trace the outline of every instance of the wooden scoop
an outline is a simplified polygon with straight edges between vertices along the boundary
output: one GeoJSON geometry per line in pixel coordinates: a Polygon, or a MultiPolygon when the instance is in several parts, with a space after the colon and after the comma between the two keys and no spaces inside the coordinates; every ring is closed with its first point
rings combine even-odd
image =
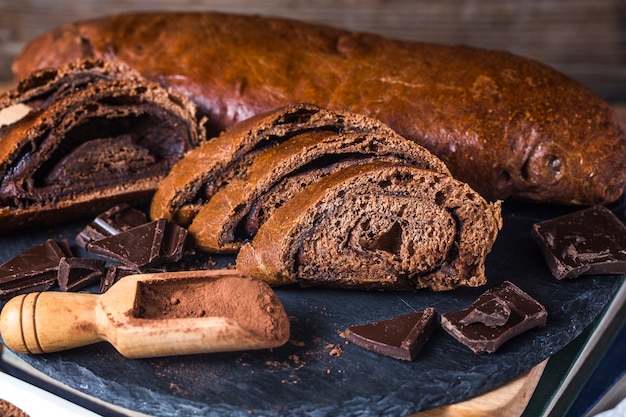
{"type": "Polygon", "coordinates": [[[6,345],[16,352],[37,354],[60,351],[107,340],[123,355],[130,358],[139,358],[278,347],[289,339],[289,322],[283,307],[273,290],[263,281],[245,277],[233,270],[208,270],[132,275],[123,278],[102,295],[61,292],[49,292],[31,293],[14,297],[5,306],[0,316],[0,333],[6,345]]]}

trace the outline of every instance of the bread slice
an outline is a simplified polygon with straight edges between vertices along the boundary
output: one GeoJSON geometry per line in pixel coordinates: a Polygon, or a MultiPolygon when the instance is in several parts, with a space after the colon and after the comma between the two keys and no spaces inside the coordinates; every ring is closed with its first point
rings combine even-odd
{"type": "Polygon", "coordinates": [[[183,96],[166,90],[157,84],[140,79],[133,75],[126,79],[124,71],[115,73],[112,77],[102,75],[108,67],[98,67],[94,76],[94,66],[88,66],[84,72],[78,69],[43,72],[35,75],[32,82],[25,82],[2,98],[0,102],[10,105],[20,102],[32,105],[33,110],[24,117],[8,124],[0,132],[0,233],[26,226],[33,226],[58,223],[66,220],[94,215],[122,202],[137,204],[148,201],[171,166],[187,152],[204,141],[205,133],[197,119],[195,106],[183,96]],[[49,84],[40,81],[47,74],[51,76],[49,84]]]}
{"type": "Polygon", "coordinates": [[[142,76],[135,70],[120,62],[116,62],[99,59],[85,59],[67,63],[58,67],[45,68],[34,71],[26,78],[20,80],[16,87],[0,96],[0,109],[19,104],[27,105],[35,111],[46,107],[65,96],[70,95],[89,85],[99,82],[115,80],[143,80],[142,76]]]}
{"type": "Polygon", "coordinates": [[[188,228],[198,248],[208,252],[227,253],[237,251],[244,240],[254,236],[260,224],[285,202],[308,185],[345,166],[382,161],[405,163],[450,176],[445,164],[424,148],[396,134],[387,132],[383,134],[368,132],[337,133],[328,131],[303,132],[258,155],[247,169],[241,172],[241,178],[235,179],[216,192],[200,210],[188,228]]]}
{"type": "Polygon", "coordinates": [[[311,184],[273,213],[259,229],[252,241],[243,245],[236,259],[236,267],[243,273],[263,279],[272,285],[298,284],[302,286],[318,286],[396,290],[412,290],[427,288],[437,291],[450,290],[460,286],[478,286],[485,283],[484,262],[502,226],[500,202],[489,203],[470,187],[448,175],[404,164],[379,162],[370,164],[350,166],[311,184]]]}
{"type": "Polygon", "coordinates": [[[299,134],[310,131],[353,132],[375,132],[392,136],[397,134],[378,120],[347,111],[331,110],[307,103],[298,103],[281,107],[252,117],[236,124],[222,134],[190,152],[174,166],[169,174],[161,183],[152,201],[150,214],[153,219],[166,218],[186,227],[190,224],[197,213],[216,192],[229,182],[244,175],[246,168],[258,154],[299,134]]]}

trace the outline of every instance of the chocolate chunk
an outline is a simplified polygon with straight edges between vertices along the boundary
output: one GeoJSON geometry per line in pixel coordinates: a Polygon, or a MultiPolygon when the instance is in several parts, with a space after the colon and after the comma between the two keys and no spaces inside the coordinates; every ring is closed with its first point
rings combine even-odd
{"type": "Polygon", "coordinates": [[[487,326],[491,327],[504,326],[510,317],[511,309],[505,300],[499,298],[487,299],[483,304],[476,303],[471,311],[464,317],[460,321],[461,324],[466,325],[474,323],[481,323],[487,326]]]}
{"type": "Polygon", "coordinates": [[[566,215],[544,221],[533,225],[532,235],[539,246],[554,277],[558,279],[571,278],[592,274],[626,274],[626,227],[608,208],[596,206],[566,215]]]}
{"type": "Polygon", "coordinates": [[[184,252],[187,230],[164,219],[160,219],[130,229],[120,233],[87,244],[87,250],[93,253],[119,262],[139,272],[146,271],[164,264],[180,260],[184,252]]]}
{"type": "Polygon", "coordinates": [[[43,244],[34,246],[24,251],[0,265],[0,299],[6,299],[22,293],[47,290],[56,284],[60,259],[73,256],[66,241],[57,241],[50,239],[43,244]]]}
{"type": "Polygon", "coordinates": [[[106,261],[97,259],[70,257],[65,257],[60,260],[57,277],[60,291],[77,291],[99,280],[104,274],[106,261]]]}
{"type": "Polygon", "coordinates": [[[529,295],[510,282],[506,281],[499,286],[486,291],[468,308],[460,311],[444,313],[441,322],[442,327],[457,340],[468,347],[475,353],[493,353],[504,343],[514,337],[532,328],[545,326],[547,319],[547,313],[544,307],[529,295]]]}
{"type": "Polygon", "coordinates": [[[90,242],[121,233],[134,227],[139,226],[148,222],[146,214],[141,211],[131,207],[128,204],[122,203],[97,216],[93,221],[82,230],[76,238],[76,242],[81,247],[85,249],[90,242]]]}
{"type": "Polygon", "coordinates": [[[136,273],[135,269],[122,265],[111,265],[108,269],[106,274],[101,278],[100,284],[98,292],[101,294],[105,293],[109,288],[118,281],[125,276],[134,274],[136,273]]]}
{"type": "Polygon", "coordinates": [[[374,352],[402,360],[413,361],[437,326],[437,311],[433,308],[427,308],[422,312],[418,312],[388,319],[349,327],[346,332],[346,338],[351,342],[374,352]]]}

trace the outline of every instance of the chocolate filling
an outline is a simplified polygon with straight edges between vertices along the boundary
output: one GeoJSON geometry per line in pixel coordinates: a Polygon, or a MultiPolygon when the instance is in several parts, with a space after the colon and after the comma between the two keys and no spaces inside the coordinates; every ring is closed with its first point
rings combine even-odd
{"type": "MultiPolygon", "coordinates": [[[[213,154],[212,150],[215,146],[224,157],[220,160],[198,168],[206,170],[200,175],[192,175],[186,184],[176,181],[177,189],[173,195],[167,190],[169,201],[159,201],[157,206],[166,203],[157,210],[167,209],[170,215],[183,225],[188,225],[196,214],[213,195],[233,180],[244,178],[248,167],[257,156],[298,135],[313,132],[383,132],[392,135],[394,134],[388,127],[377,121],[355,114],[330,110],[306,103],[298,103],[257,115],[231,128],[202,147],[194,156],[204,160],[203,152],[209,155],[213,154]]],[[[170,178],[190,177],[183,172],[174,171],[170,178]]],[[[165,217],[164,213],[159,213],[159,217],[165,217]]],[[[167,188],[167,181],[163,187],[167,188]]]]}
{"type": "Polygon", "coordinates": [[[61,67],[38,71],[20,83],[17,88],[0,97],[0,110],[22,104],[32,110],[25,115],[11,120],[0,128],[1,147],[0,152],[0,216],[7,220],[0,224],[0,232],[11,231],[21,227],[53,224],[83,216],[94,215],[111,206],[124,202],[135,204],[149,201],[159,183],[183,155],[205,141],[204,120],[198,118],[195,106],[185,97],[144,79],[135,71],[123,65],[101,60],[82,60],[61,67]]]}
{"type": "Polygon", "coordinates": [[[43,204],[75,195],[86,189],[102,189],[118,183],[131,182],[144,178],[163,176],[191,145],[192,141],[189,130],[171,114],[128,100],[120,100],[119,106],[113,107],[99,103],[93,103],[75,111],[63,119],[57,129],[39,127],[41,131],[35,141],[37,149],[26,146],[22,149],[22,156],[7,172],[0,185],[0,199],[4,204],[22,207],[35,203],[43,204]]]}

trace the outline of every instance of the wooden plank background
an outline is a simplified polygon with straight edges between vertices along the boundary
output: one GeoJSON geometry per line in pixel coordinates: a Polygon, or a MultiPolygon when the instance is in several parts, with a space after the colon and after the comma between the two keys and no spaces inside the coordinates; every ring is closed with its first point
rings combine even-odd
{"type": "Polygon", "coordinates": [[[503,49],[539,60],[555,67],[582,82],[611,102],[626,102],[626,0],[616,0],[378,0],[140,0],[0,0],[0,82],[11,81],[10,63],[26,42],[44,31],[70,21],[133,10],[211,10],[290,17],[355,30],[373,32],[396,38],[450,44],[460,43],[490,48],[503,49]]]}

